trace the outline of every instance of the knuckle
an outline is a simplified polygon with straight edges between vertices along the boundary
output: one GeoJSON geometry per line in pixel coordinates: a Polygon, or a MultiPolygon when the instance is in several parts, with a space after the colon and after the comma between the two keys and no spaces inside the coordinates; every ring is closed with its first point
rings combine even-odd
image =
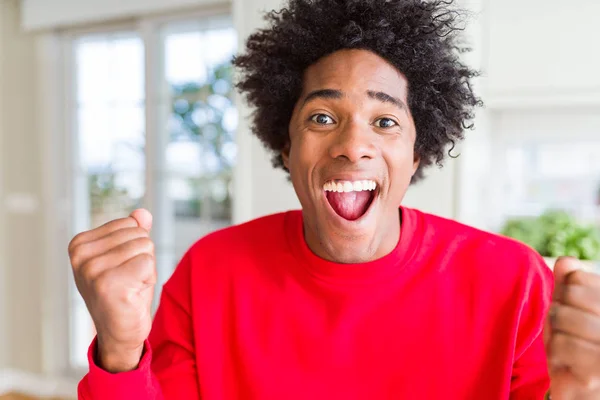
{"type": "Polygon", "coordinates": [[[154,261],[154,257],[151,254],[147,253],[143,253],[139,255],[138,256],[139,261],[143,264],[150,264],[154,261]]]}
{"type": "Polygon", "coordinates": [[[565,279],[565,282],[569,285],[580,285],[584,283],[585,281],[585,277],[586,273],[584,271],[580,270],[575,270],[567,275],[565,279]]]}
{"type": "Polygon", "coordinates": [[[84,239],[86,232],[82,232],[82,233],[77,234],[70,242],[68,246],[68,251],[70,256],[72,257],[72,256],[77,250],[80,244],[84,242],[84,239]]]}
{"type": "Polygon", "coordinates": [[[562,299],[561,300],[567,303],[572,303],[576,296],[577,296],[577,292],[576,288],[572,285],[562,285],[561,288],[561,295],[562,299]]]}
{"type": "Polygon", "coordinates": [[[80,244],[79,244],[75,250],[75,252],[76,258],[83,259],[84,259],[89,255],[90,251],[93,246],[93,242],[85,242],[80,244]]]}
{"type": "Polygon", "coordinates": [[[550,310],[550,314],[551,322],[553,327],[560,327],[564,317],[564,308],[558,304],[554,304],[551,308],[550,310]]]}
{"type": "Polygon", "coordinates": [[[144,238],[140,238],[136,239],[136,244],[139,248],[139,249],[145,253],[155,254],[154,253],[155,247],[154,243],[151,239],[147,237],[142,237],[144,238]]]}
{"type": "Polygon", "coordinates": [[[76,249],[71,252],[70,251],[69,257],[73,268],[76,268],[80,266],[83,260],[83,257],[80,252],[79,253],[76,249]]]}
{"type": "Polygon", "coordinates": [[[103,261],[101,257],[94,257],[83,264],[81,268],[82,272],[85,276],[91,277],[96,275],[96,271],[100,269],[103,263],[103,261]]]}
{"type": "Polygon", "coordinates": [[[147,281],[152,283],[156,281],[157,277],[157,272],[155,267],[154,269],[154,257],[150,254],[146,253],[142,253],[136,257],[137,264],[135,267],[140,275],[143,275],[147,281]]]}
{"type": "Polygon", "coordinates": [[[104,274],[92,280],[92,289],[95,294],[99,297],[105,297],[109,295],[111,291],[112,284],[109,275],[104,274]]]}
{"type": "Polygon", "coordinates": [[[130,240],[134,240],[138,238],[147,237],[148,233],[142,228],[138,227],[126,227],[115,232],[113,237],[118,238],[122,242],[126,242],[130,240]]]}
{"type": "Polygon", "coordinates": [[[80,280],[84,282],[89,282],[92,278],[93,277],[89,270],[85,268],[85,263],[75,274],[75,278],[76,280],[80,280]]]}
{"type": "Polygon", "coordinates": [[[150,234],[147,230],[139,226],[134,228],[136,234],[140,236],[141,237],[149,237],[150,235],[150,234]]]}
{"type": "Polygon", "coordinates": [[[82,231],[77,234],[72,238],[71,243],[75,245],[80,243],[81,242],[85,241],[86,236],[88,235],[89,231],[82,231]]]}
{"type": "Polygon", "coordinates": [[[124,217],[126,218],[121,218],[112,220],[104,224],[102,227],[106,227],[111,228],[116,230],[134,226],[133,223],[129,217],[124,217]]]}
{"type": "Polygon", "coordinates": [[[551,349],[553,353],[554,354],[555,354],[568,349],[569,345],[569,340],[567,336],[561,333],[558,333],[554,335],[551,341],[551,349]]]}
{"type": "Polygon", "coordinates": [[[136,296],[134,292],[133,291],[123,290],[125,291],[121,291],[118,295],[117,298],[120,303],[127,304],[134,304],[136,300],[136,296]]]}
{"type": "Polygon", "coordinates": [[[588,333],[594,338],[598,337],[598,332],[600,332],[600,318],[592,314],[587,314],[585,320],[585,328],[588,333]]]}

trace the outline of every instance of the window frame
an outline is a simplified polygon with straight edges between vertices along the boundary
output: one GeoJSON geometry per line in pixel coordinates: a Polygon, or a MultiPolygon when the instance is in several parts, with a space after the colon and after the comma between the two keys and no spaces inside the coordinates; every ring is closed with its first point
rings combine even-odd
{"type": "MultiPolygon", "coordinates": [[[[153,167],[145,169],[146,192],[143,201],[144,207],[151,209],[158,207],[156,194],[161,188],[156,165],[161,159],[161,151],[167,139],[161,135],[162,124],[160,112],[153,112],[158,106],[154,100],[160,95],[159,85],[164,79],[163,69],[164,61],[162,38],[162,27],[171,24],[181,24],[183,30],[210,18],[227,21],[229,26],[235,26],[231,5],[213,5],[177,12],[127,19],[84,27],[73,27],[39,34],[36,45],[36,53],[39,72],[38,104],[40,111],[40,125],[42,133],[43,181],[44,246],[42,324],[43,373],[79,380],[87,372],[87,368],[75,368],[70,361],[71,325],[72,302],[70,289],[72,278],[66,246],[75,233],[73,215],[77,215],[73,200],[75,180],[78,176],[77,144],[76,83],[74,77],[74,44],[78,37],[90,35],[110,35],[122,32],[137,33],[144,44],[146,164],[153,167]]],[[[154,226],[160,228],[161,222],[159,217],[154,226]]],[[[163,280],[169,277],[158,277],[163,280]]],[[[157,306],[156,298],[153,307],[157,306]]]]}

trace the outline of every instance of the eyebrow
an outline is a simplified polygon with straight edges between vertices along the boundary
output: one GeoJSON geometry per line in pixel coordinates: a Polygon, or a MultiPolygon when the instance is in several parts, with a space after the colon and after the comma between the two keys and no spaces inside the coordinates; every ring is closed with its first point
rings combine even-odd
{"type": "Polygon", "coordinates": [[[405,111],[408,109],[406,105],[403,101],[384,92],[367,91],[367,94],[370,98],[378,100],[384,103],[390,103],[405,111]]]}
{"type": "Polygon", "coordinates": [[[340,99],[343,97],[343,93],[341,91],[332,89],[324,89],[318,90],[312,92],[307,95],[303,102],[305,104],[312,100],[317,98],[330,99],[340,99]]]}
{"type": "MultiPolygon", "coordinates": [[[[403,111],[407,111],[408,109],[405,103],[401,100],[384,92],[378,91],[366,91],[367,95],[371,98],[379,101],[385,103],[389,103],[394,105],[403,111]]],[[[312,100],[319,98],[326,99],[340,99],[345,96],[342,91],[333,89],[322,89],[320,90],[316,90],[308,94],[303,101],[303,105],[307,103],[312,100]]]]}

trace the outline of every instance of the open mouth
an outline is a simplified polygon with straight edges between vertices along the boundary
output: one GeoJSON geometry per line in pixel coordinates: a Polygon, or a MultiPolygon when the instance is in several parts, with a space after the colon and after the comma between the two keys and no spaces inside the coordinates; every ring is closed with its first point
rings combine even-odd
{"type": "Polygon", "coordinates": [[[365,215],[376,196],[377,186],[376,182],[371,180],[363,180],[359,181],[333,181],[327,182],[324,186],[325,193],[327,200],[336,214],[349,221],[355,221],[365,215]]]}

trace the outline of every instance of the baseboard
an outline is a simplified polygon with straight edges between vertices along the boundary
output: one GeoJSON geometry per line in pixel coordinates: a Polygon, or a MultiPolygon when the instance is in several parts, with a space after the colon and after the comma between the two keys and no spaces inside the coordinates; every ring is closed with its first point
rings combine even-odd
{"type": "Polygon", "coordinates": [[[0,370],[0,395],[11,392],[17,392],[25,395],[38,397],[42,398],[46,397],[77,399],[77,382],[68,379],[51,377],[45,377],[17,370],[9,369],[0,370]]]}

